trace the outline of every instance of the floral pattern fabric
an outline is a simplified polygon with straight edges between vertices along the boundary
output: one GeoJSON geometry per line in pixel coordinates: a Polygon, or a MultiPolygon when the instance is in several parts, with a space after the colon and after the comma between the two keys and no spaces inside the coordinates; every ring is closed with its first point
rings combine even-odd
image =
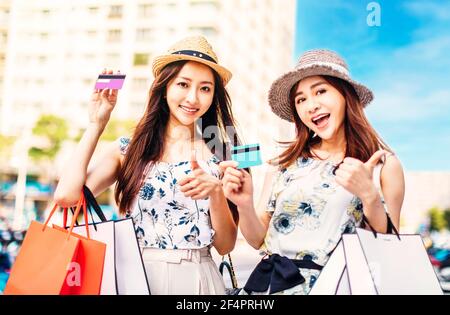
{"type": "MultiPolygon", "coordinates": [[[[339,241],[343,233],[353,233],[362,220],[363,211],[362,202],[355,196],[336,183],[333,171],[336,165],[331,162],[301,157],[292,165],[287,168],[280,169],[273,184],[270,198],[266,209],[272,216],[266,236],[260,251],[270,254],[275,253],[293,259],[300,259],[311,260],[320,265],[325,265],[331,253],[339,241]]],[[[280,294],[308,294],[321,271],[316,270],[299,269],[306,281],[302,284],[279,293],[280,294]]]]}
{"type": "MultiPolygon", "coordinates": [[[[193,200],[180,192],[178,182],[191,172],[190,161],[181,161],[177,163],[157,162],[151,164],[145,180],[131,208],[127,212],[126,216],[132,218],[135,225],[136,233],[140,246],[164,249],[198,249],[208,246],[212,243],[214,234],[211,224],[209,208],[209,198],[201,200],[193,200]]],[[[197,161],[204,171],[218,178],[220,174],[218,166],[219,160],[213,155],[208,161],[197,161]]],[[[130,139],[123,137],[119,139],[121,154],[126,155],[130,139]]]]}

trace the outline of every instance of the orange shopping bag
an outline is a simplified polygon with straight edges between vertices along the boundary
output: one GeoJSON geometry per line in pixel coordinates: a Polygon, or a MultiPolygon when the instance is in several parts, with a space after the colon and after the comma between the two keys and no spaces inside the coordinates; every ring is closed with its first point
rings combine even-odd
{"type": "MultiPolygon", "coordinates": [[[[69,232],[56,229],[47,226],[50,219],[59,206],[55,205],[44,225],[34,220],[31,224],[27,232],[18,255],[12,267],[10,275],[3,294],[45,294],[49,295],[68,294],[72,291],[73,285],[67,281],[67,276],[72,266],[78,264],[77,260],[77,256],[80,244],[80,239],[76,237],[69,232]]],[[[75,218],[80,211],[82,199],[79,200],[71,227],[72,229],[75,222],[75,218]]]]}
{"type": "MultiPolygon", "coordinates": [[[[106,244],[90,238],[86,202],[83,193],[81,197],[86,229],[86,237],[73,233],[71,235],[79,239],[80,243],[76,260],[78,264],[75,264],[68,276],[68,281],[73,284],[70,294],[77,295],[100,295],[103,272],[106,249],[106,244]],[[83,266],[83,268],[77,269],[78,266],[83,266]]],[[[67,227],[67,207],[64,210],[64,219],[63,226],[67,227]]],[[[65,229],[53,224],[53,228],[61,231],[65,231],[65,229]]],[[[73,224],[70,229],[70,233],[72,232],[73,224]]],[[[76,219],[75,213],[73,219],[76,219]]]]}

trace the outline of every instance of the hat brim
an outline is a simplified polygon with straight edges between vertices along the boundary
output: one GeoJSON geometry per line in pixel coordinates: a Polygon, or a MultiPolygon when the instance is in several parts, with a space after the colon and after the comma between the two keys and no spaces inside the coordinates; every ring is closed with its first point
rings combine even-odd
{"type": "Polygon", "coordinates": [[[153,59],[152,65],[152,69],[154,77],[156,78],[164,67],[169,64],[178,61],[185,60],[198,62],[204,64],[208,66],[218,73],[221,78],[222,78],[224,86],[230,81],[232,77],[232,73],[227,69],[225,67],[221,66],[216,63],[208,61],[198,57],[186,55],[178,54],[176,55],[170,54],[168,55],[164,55],[158,56],[153,59]]]}
{"type": "Polygon", "coordinates": [[[281,118],[290,122],[294,122],[294,117],[290,105],[290,100],[289,98],[290,92],[295,84],[301,80],[308,77],[318,75],[325,75],[339,78],[346,81],[353,86],[359,98],[360,102],[363,107],[366,107],[374,98],[372,91],[363,85],[353,80],[348,76],[330,67],[323,65],[313,65],[313,66],[297,69],[289,72],[283,75],[273,82],[269,91],[269,104],[275,114],[281,118]]]}

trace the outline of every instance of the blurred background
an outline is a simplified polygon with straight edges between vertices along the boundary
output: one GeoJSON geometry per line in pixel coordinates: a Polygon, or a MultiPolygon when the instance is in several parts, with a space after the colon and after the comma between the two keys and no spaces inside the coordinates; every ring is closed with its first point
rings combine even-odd
{"type": "MultiPolygon", "coordinates": [[[[340,52],[348,62],[352,76],[374,90],[376,100],[365,110],[369,120],[402,161],[406,178],[406,194],[401,219],[401,228],[403,233],[421,233],[434,265],[448,280],[445,268],[449,264],[450,192],[450,68],[450,1],[400,0],[394,1],[338,0],[318,1],[308,0],[86,0],[69,1],[47,0],[0,0],[0,239],[2,247],[0,257],[0,291],[28,226],[32,220],[43,220],[52,204],[52,195],[65,161],[72,153],[88,122],[87,106],[97,76],[105,68],[119,70],[127,75],[118,103],[93,159],[106,143],[124,135],[129,137],[146,106],[148,90],[152,81],[151,62],[153,56],[163,52],[174,42],[187,35],[200,34],[206,36],[218,54],[219,61],[234,73],[228,88],[233,102],[233,110],[245,143],[260,143],[265,161],[278,153],[277,141],[293,139],[295,129],[272,114],[267,103],[267,93],[273,80],[293,67],[301,53],[311,48],[327,48],[340,52]]],[[[241,286],[259,257],[257,251],[249,248],[241,236],[233,254],[241,286]]],[[[108,217],[114,220],[117,216],[112,187],[97,198],[108,217]]],[[[264,166],[253,168],[257,196],[260,192],[264,166]]]]}

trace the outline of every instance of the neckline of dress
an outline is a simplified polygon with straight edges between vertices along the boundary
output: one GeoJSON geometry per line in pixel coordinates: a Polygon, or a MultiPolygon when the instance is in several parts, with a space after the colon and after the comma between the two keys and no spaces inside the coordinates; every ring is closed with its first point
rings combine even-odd
{"type": "MultiPolygon", "coordinates": [[[[325,164],[330,164],[334,167],[338,166],[338,165],[343,162],[339,161],[341,162],[337,162],[329,160],[322,160],[310,157],[307,157],[306,159],[316,163],[325,164]]],[[[305,159],[305,157],[299,157],[299,161],[301,159],[305,159]]]]}
{"type": "MultiPolygon", "coordinates": [[[[180,161],[171,162],[163,161],[157,161],[156,164],[174,165],[189,163],[190,163],[190,160],[182,160],[180,161]]],[[[202,161],[207,162],[212,161],[216,158],[215,155],[213,155],[207,160],[199,160],[197,161],[202,161]]]]}

